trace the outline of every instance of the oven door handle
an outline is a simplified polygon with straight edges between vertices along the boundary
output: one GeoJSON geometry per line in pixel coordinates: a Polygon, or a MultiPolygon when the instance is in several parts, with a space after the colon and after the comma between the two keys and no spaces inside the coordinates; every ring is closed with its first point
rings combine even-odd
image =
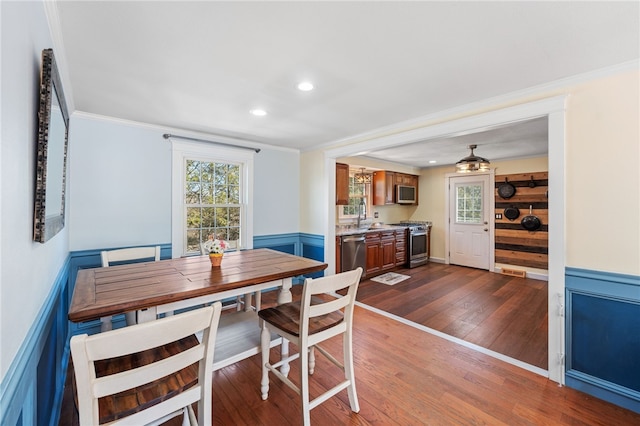
{"type": "Polygon", "coordinates": [[[414,232],[410,233],[410,236],[424,236],[422,235],[426,236],[427,234],[426,230],[425,232],[420,231],[422,232],[414,232]]]}

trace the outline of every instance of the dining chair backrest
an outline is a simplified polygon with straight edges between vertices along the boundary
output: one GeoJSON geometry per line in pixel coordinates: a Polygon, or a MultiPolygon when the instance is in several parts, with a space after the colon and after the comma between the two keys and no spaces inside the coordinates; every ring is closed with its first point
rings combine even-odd
{"type": "MultiPolygon", "coordinates": [[[[155,421],[165,421],[183,413],[191,424],[210,425],[212,421],[212,373],[215,341],[221,310],[220,301],[211,306],[148,322],[90,336],[85,334],[73,336],[70,343],[76,381],[80,425],[98,425],[100,421],[99,398],[105,398],[109,401],[117,398],[109,399],[115,395],[130,395],[143,389],[143,395],[152,395],[159,402],[153,405],[145,401],[142,407],[127,408],[134,413],[108,424],[148,424],[155,421]],[[160,380],[182,371],[197,362],[197,382],[177,393],[160,394],[166,391],[166,386],[153,387],[160,380]],[[125,366],[118,373],[96,377],[96,363],[108,361],[114,365],[125,366]],[[189,337],[196,345],[176,354],[174,350],[162,349],[175,342],[189,337]],[[140,366],[135,362],[123,362],[119,357],[140,356],[150,350],[153,354],[151,363],[140,366]],[[197,423],[191,405],[198,402],[197,423]],[[198,342],[194,334],[202,332],[202,339],[198,342]]],[[[113,404],[102,402],[103,406],[113,408],[113,404]]],[[[111,417],[119,419],[118,414],[111,417]]],[[[170,381],[161,381],[164,385],[170,381]]]]}
{"type": "Polygon", "coordinates": [[[105,251],[101,251],[101,255],[102,267],[108,267],[111,263],[147,259],[154,259],[154,261],[159,261],[161,249],[160,246],[151,246],[149,247],[137,247],[120,249],[105,251]]]}
{"type": "Polygon", "coordinates": [[[326,340],[328,337],[342,333],[348,328],[350,329],[353,321],[353,310],[361,275],[361,268],[351,271],[314,279],[309,277],[305,280],[301,302],[299,335],[301,339],[310,338],[309,345],[315,345],[311,340],[318,341],[326,340]],[[335,324],[335,328],[319,331],[310,329],[310,323],[313,318],[324,316],[331,313],[337,313],[342,310],[343,320],[340,324],[335,324]],[[322,301],[312,296],[323,294],[331,294],[343,289],[347,289],[345,296],[328,301],[322,301]],[[311,337],[316,333],[322,333],[322,335],[311,337]]]}
{"type": "MultiPolygon", "coordinates": [[[[161,250],[160,246],[149,246],[147,247],[136,247],[103,251],[101,251],[101,255],[102,267],[109,267],[112,263],[133,261],[147,259],[152,259],[159,262],[161,250]]],[[[112,329],[112,316],[101,317],[101,331],[107,331],[112,329]]],[[[137,317],[136,312],[125,312],[125,318],[126,324],[129,326],[137,323],[137,317]]]]}

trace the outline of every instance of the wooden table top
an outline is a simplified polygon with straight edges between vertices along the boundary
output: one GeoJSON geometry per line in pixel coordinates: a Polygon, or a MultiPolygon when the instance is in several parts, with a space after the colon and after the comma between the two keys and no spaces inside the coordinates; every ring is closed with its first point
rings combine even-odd
{"type": "Polygon", "coordinates": [[[225,253],[220,268],[212,268],[208,256],[197,256],[114,266],[103,268],[84,269],[79,271],[77,277],[68,317],[72,322],[80,322],[192,298],[320,271],[326,269],[327,264],[313,260],[268,249],[254,249],[225,253]]]}

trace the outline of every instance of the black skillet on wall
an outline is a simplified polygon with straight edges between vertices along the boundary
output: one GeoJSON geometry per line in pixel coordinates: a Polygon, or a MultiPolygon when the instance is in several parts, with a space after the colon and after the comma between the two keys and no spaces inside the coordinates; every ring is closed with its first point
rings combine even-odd
{"type": "Polygon", "coordinates": [[[538,230],[541,226],[542,225],[540,219],[536,216],[532,214],[532,207],[530,204],[530,213],[521,220],[521,224],[526,230],[530,231],[534,231],[538,230]]]}
{"type": "Polygon", "coordinates": [[[516,192],[516,189],[514,185],[508,182],[508,180],[505,176],[505,182],[499,185],[498,189],[498,193],[500,197],[504,199],[508,199],[514,196],[516,192]]]}
{"type": "Polygon", "coordinates": [[[512,221],[516,219],[520,216],[520,212],[518,208],[513,206],[504,209],[504,214],[506,218],[512,221]]]}

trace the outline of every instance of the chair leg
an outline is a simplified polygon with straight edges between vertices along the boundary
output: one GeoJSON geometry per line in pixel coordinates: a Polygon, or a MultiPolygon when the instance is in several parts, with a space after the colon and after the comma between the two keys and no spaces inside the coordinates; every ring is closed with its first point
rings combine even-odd
{"type": "Polygon", "coordinates": [[[308,375],[309,367],[309,348],[300,348],[300,390],[302,414],[302,421],[304,426],[310,426],[310,414],[309,391],[309,373],[308,375]]]}
{"type": "Polygon", "coordinates": [[[343,342],[344,364],[345,378],[351,382],[347,389],[351,408],[353,412],[357,413],[360,412],[356,389],[353,359],[353,349],[351,332],[348,329],[343,335],[343,342]]]}
{"type": "Polygon", "coordinates": [[[102,317],[100,318],[101,322],[101,332],[112,330],[112,317],[110,316],[106,316],[108,317],[102,317]]]}
{"type": "Polygon", "coordinates": [[[271,335],[270,331],[267,326],[263,322],[261,333],[261,369],[262,373],[261,384],[261,394],[262,400],[266,400],[268,398],[269,384],[268,368],[265,366],[269,363],[269,359],[270,345],[271,335]]]}
{"type": "MultiPolygon", "coordinates": [[[[281,359],[285,359],[289,357],[289,341],[285,338],[283,336],[281,346],[281,359]]],[[[290,366],[289,362],[284,362],[280,368],[280,371],[284,377],[288,377],[289,372],[290,370],[290,366]]]]}
{"type": "Polygon", "coordinates": [[[313,375],[315,367],[315,346],[311,346],[309,349],[309,358],[308,365],[309,375],[313,375]]]}

